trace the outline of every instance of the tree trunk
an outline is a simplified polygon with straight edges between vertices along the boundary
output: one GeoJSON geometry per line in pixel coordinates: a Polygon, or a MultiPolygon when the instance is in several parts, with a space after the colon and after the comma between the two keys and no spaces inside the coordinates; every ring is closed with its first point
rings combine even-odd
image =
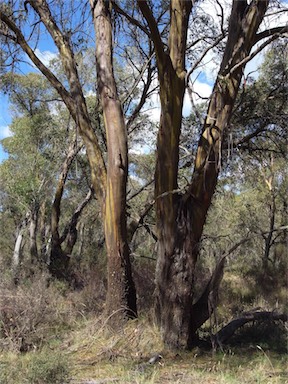
{"type": "Polygon", "coordinates": [[[108,289],[106,303],[106,310],[108,314],[114,313],[110,323],[119,325],[129,317],[137,316],[136,297],[136,292],[132,276],[127,237],[126,202],[126,190],[128,170],[128,156],[127,135],[122,108],[117,92],[112,63],[112,30],[110,9],[111,3],[103,0],[91,1],[91,5],[94,21],[97,42],[96,57],[98,89],[102,105],[107,141],[108,158],[107,171],[107,184],[105,204],[105,237],[107,252],[108,274],[108,289]]]}
{"type": "Polygon", "coordinates": [[[184,61],[188,20],[192,2],[170,0],[170,15],[169,56],[165,53],[156,22],[146,1],[138,1],[139,6],[149,26],[155,47],[160,85],[161,117],[157,143],[157,161],[155,177],[156,205],[158,245],[158,255],[156,271],[156,309],[165,344],[171,348],[184,348],[191,347],[197,330],[210,315],[205,301],[209,300],[209,295],[201,296],[202,302],[193,306],[193,286],[195,266],[197,261],[199,246],[208,209],[210,205],[217,181],[221,156],[221,144],[225,130],[230,119],[240,83],[246,58],[252,48],[258,27],[268,6],[268,1],[256,1],[249,4],[243,0],[233,2],[230,20],[227,43],[220,69],[212,94],[197,151],[193,174],[189,189],[183,194],[179,193],[177,184],[179,139],[185,82],[182,74],[185,68],[184,61]]]}
{"type": "Polygon", "coordinates": [[[44,200],[40,207],[39,215],[39,219],[40,243],[40,251],[41,263],[46,264],[48,264],[49,255],[48,252],[49,244],[51,233],[51,220],[48,219],[47,208],[48,204],[49,204],[47,200],[44,200]]]}
{"type": "Polygon", "coordinates": [[[275,202],[275,193],[276,192],[272,191],[271,196],[271,200],[272,200],[269,204],[269,232],[264,238],[265,241],[263,258],[262,263],[263,268],[264,272],[268,272],[268,263],[269,259],[271,261],[270,257],[271,249],[273,245],[273,233],[275,222],[276,205],[275,202]]]}
{"type": "Polygon", "coordinates": [[[264,179],[269,191],[269,200],[268,204],[269,212],[269,232],[264,237],[265,244],[264,247],[264,252],[262,261],[263,271],[266,272],[268,271],[268,261],[272,261],[270,257],[271,249],[273,245],[273,234],[275,227],[276,204],[276,193],[274,185],[274,162],[273,155],[271,155],[269,168],[270,172],[269,177],[265,177],[265,173],[263,173],[264,179]]]}
{"type": "Polygon", "coordinates": [[[80,148],[77,144],[76,139],[69,145],[68,153],[63,163],[56,189],[54,199],[52,206],[51,219],[51,251],[49,263],[49,270],[52,275],[57,278],[68,279],[69,281],[69,257],[66,252],[63,251],[61,245],[63,241],[60,237],[59,232],[59,223],[61,215],[61,202],[64,190],[65,183],[67,178],[70,167],[72,163],[80,148]]]}
{"type": "Polygon", "coordinates": [[[24,231],[25,231],[28,224],[29,218],[29,214],[27,213],[25,218],[21,223],[18,228],[18,231],[14,248],[12,259],[12,269],[13,279],[16,285],[18,282],[18,278],[21,260],[22,260],[23,242],[23,237],[24,231]]]}
{"type": "MultiPolygon", "coordinates": [[[[112,50],[112,39],[110,14],[109,10],[110,2],[96,1],[91,0],[91,6],[96,29],[101,24],[105,29],[98,28],[98,39],[97,43],[98,51],[98,70],[99,91],[101,96],[108,142],[108,164],[109,170],[107,175],[103,154],[91,123],[78,73],[77,67],[69,37],[62,32],[53,16],[46,0],[25,1],[25,11],[29,10],[28,4],[32,7],[49,33],[58,49],[69,87],[69,91],[57,78],[51,71],[37,56],[34,51],[29,45],[22,32],[12,19],[0,10],[0,18],[12,34],[12,40],[21,47],[35,65],[45,76],[61,97],[78,127],[86,149],[91,172],[91,180],[95,193],[104,203],[107,196],[107,202],[104,208],[106,241],[108,254],[108,286],[107,309],[111,312],[124,309],[125,316],[136,312],[136,296],[134,284],[132,278],[126,234],[126,184],[128,167],[127,152],[126,131],[120,103],[117,97],[113,75],[111,54],[112,50]],[[95,16],[99,13],[99,19],[95,16]],[[103,79],[104,84],[100,85],[103,79]]],[[[62,255],[55,241],[56,254],[62,255]]]]}
{"type": "Polygon", "coordinates": [[[188,257],[193,248],[193,238],[190,233],[191,223],[191,217],[187,205],[188,201],[184,202],[180,196],[177,183],[179,155],[179,140],[181,129],[183,100],[185,89],[185,57],[187,33],[189,17],[192,7],[192,2],[173,0],[170,3],[170,19],[169,54],[164,51],[164,47],[155,20],[147,3],[142,1],[138,2],[140,8],[149,25],[155,48],[156,53],[160,91],[161,110],[160,125],[157,140],[157,154],[155,176],[155,192],[158,245],[158,254],[156,270],[156,314],[161,330],[164,341],[168,346],[179,348],[187,345],[187,335],[189,331],[192,296],[192,282],[191,278],[194,268],[194,260],[188,257]]]}
{"type": "Polygon", "coordinates": [[[39,258],[37,242],[38,219],[39,210],[38,203],[36,202],[33,204],[34,206],[31,211],[30,218],[29,230],[30,248],[31,264],[35,264],[39,262],[39,258]]]}

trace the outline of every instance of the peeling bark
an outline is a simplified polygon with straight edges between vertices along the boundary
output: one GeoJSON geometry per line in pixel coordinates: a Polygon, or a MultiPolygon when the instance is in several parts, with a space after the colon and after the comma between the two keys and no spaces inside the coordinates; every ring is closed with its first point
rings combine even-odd
{"type": "Polygon", "coordinates": [[[112,63],[112,31],[110,2],[102,0],[95,1],[91,0],[91,5],[97,41],[96,54],[97,77],[98,89],[103,110],[103,114],[107,140],[108,159],[107,170],[107,181],[104,222],[107,253],[108,275],[108,288],[106,302],[106,310],[109,315],[114,314],[109,322],[113,325],[119,326],[130,317],[135,317],[137,313],[135,285],[132,276],[127,235],[126,203],[128,167],[128,156],[127,135],[122,108],[117,92],[112,63]]]}

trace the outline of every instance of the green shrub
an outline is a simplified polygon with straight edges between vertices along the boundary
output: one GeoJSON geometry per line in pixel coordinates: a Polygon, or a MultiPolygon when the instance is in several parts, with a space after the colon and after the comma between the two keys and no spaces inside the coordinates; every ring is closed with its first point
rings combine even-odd
{"type": "Polygon", "coordinates": [[[47,354],[43,352],[41,354],[37,355],[32,359],[30,364],[28,368],[27,377],[28,382],[32,384],[64,384],[69,382],[69,368],[67,360],[64,356],[56,353],[51,354],[47,354]]]}
{"type": "Polygon", "coordinates": [[[6,355],[5,360],[0,361],[0,384],[6,384],[65,384],[69,382],[69,363],[66,356],[54,351],[48,350],[44,350],[38,353],[31,352],[23,355],[6,355]]]}

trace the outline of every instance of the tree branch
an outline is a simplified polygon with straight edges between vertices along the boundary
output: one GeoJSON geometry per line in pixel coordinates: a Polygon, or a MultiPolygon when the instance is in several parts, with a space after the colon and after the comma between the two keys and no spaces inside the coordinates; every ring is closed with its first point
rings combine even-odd
{"type": "Polygon", "coordinates": [[[150,185],[154,182],[154,178],[148,182],[138,190],[134,193],[131,196],[127,197],[127,202],[131,200],[138,195],[150,185]]]}
{"type": "Polygon", "coordinates": [[[121,100],[121,104],[124,104],[131,96],[135,90],[143,76],[148,66],[149,66],[154,55],[154,53],[153,52],[147,61],[143,66],[139,75],[135,81],[131,89],[128,94],[128,96],[127,94],[123,100],[121,100]]]}
{"type": "Polygon", "coordinates": [[[220,346],[224,343],[230,338],[231,338],[238,329],[244,325],[249,322],[262,321],[264,320],[269,321],[280,321],[287,322],[288,318],[287,314],[280,314],[276,312],[272,311],[273,312],[265,311],[256,311],[254,312],[250,312],[244,313],[241,317],[234,319],[225,326],[213,336],[213,341],[220,346]]]}
{"type": "Polygon", "coordinates": [[[286,25],[287,26],[282,26],[269,29],[268,29],[257,34],[256,35],[254,40],[253,45],[263,39],[271,36],[277,34],[277,35],[281,35],[288,32],[288,26],[286,25]]]}
{"type": "Polygon", "coordinates": [[[70,108],[73,104],[73,101],[69,93],[60,81],[56,77],[43,63],[36,55],[27,42],[25,38],[15,23],[11,20],[0,10],[0,20],[7,25],[7,26],[15,35],[15,40],[21,47],[35,65],[50,82],[60,95],[70,111],[71,112],[70,108]]]}
{"type": "Polygon", "coordinates": [[[202,294],[195,304],[193,304],[192,309],[191,325],[192,333],[196,332],[196,330],[208,320],[218,304],[218,293],[221,282],[223,277],[225,264],[227,257],[232,253],[240,246],[250,240],[256,236],[261,236],[264,234],[269,234],[273,232],[282,231],[286,230],[288,227],[288,225],[275,228],[274,230],[266,232],[262,232],[242,239],[238,242],[233,245],[228,251],[223,254],[217,263],[213,273],[206,286],[202,294]]]}
{"type": "Polygon", "coordinates": [[[156,21],[148,4],[146,0],[137,0],[138,5],[143,15],[147,22],[150,29],[151,33],[150,37],[153,41],[156,53],[159,59],[158,61],[163,64],[165,54],[164,49],[164,47],[159,31],[156,21]]]}
{"type": "Polygon", "coordinates": [[[275,33],[267,40],[263,43],[248,56],[235,65],[230,69],[229,74],[230,75],[238,69],[242,67],[247,64],[247,62],[251,61],[256,55],[260,52],[268,45],[282,35],[279,33],[275,33]]]}
{"type": "Polygon", "coordinates": [[[89,203],[93,196],[93,187],[91,186],[86,196],[79,204],[73,214],[69,223],[66,227],[62,236],[60,240],[61,244],[67,237],[67,244],[65,250],[66,254],[70,255],[76,242],[77,238],[77,231],[76,227],[80,216],[83,210],[87,205],[89,203]]]}
{"type": "Polygon", "coordinates": [[[191,75],[201,62],[209,51],[215,47],[225,38],[225,34],[221,34],[211,46],[210,46],[205,50],[204,51],[200,57],[193,66],[187,73],[186,78],[186,84],[188,83],[190,75],[191,75]]]}
{"type": "Polygon", "coordinates": [[[151,36],[148,30],[136,19],[131,16],[126,12],[114,1],[112,1],[112,5],[115,11],[120,14],[124,16],[129,22],[136,26],[140,29],[150,38],[151,38],[151,36]]]}

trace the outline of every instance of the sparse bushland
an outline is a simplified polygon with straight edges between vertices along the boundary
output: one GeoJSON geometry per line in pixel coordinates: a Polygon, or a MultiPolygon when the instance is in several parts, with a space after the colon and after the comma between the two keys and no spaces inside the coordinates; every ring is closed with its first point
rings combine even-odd
{"type": "MultiPolygon", "coordinates": [[[[275,41],[256,80],[245,74],[243,67],[259,41],[287,32],[287,26],[258,31],[259,23],[274,10],[277,15],[282,8],[267,8],[269,1],[233,1],[230,22],[224,20],[224,7],[218,2],[220,36],[200,8],[194,9],[190,25],[191,6],[200,3],[175,0],[161,2],[123,1],[128,7],[118,8],[117,2],[100,0],[91,2],[97,37],[97,98],[94,93],[96,76],[87,53],[96,47],[79,45],[84,31],[65,28],[70,2],[50,3],[40,0],[24,2],[24,9],[19,13],[18,2],[5,2],[0,7],[0,32],[1,48],[8,59],[18,43],[50,83],[50,88],[39,74],[9,75],[4,89],[18,113],[9,126],[13,136],[2,141],[10,156],[0,166],[0,214],[2,235],[0,239],[0,273],[2,278],[0,286],[0,319],[1,383],[78,383],[115,381],[122,383],[182,383],[285,382],[283,358],[287,344],[286,314],[287,220],[287,40],[275,41]],[[182,111],[187,85],[193,95],[192,71],[202,67],[204,56],[213,49],[224,57],[208,104],[196,105],[191,97],[193,113],[184,122],[182,111]],[[49,33],[60,55],[48,68],[38,60],[22,33],[33,38],[43,27],[49,33]],[[157,66],[160,86],[161,118],[155,125],[146,112],[139,115],[148,94],[153,95],[158,89],[152,89],[157,66]],[[155,139],[158,129],[157,150],[127,158],[128,145],[131,150],[139,139],[144,146],[155,139]],[[117,59],[123,41],[132,43],[117,59]],[[203,25],[195,37],[195,20],[203,25]],[[138,313],[139,319],[125,324],[126,320],[138,313]],[[221,339],[218,332],[233,324],[221,339]],[[113,74],[112,62],[121,68],[113,74]],[[149,359],[156,354],[157,362],[153,365],[149,359]],[[143,83],[143,93],[140,97],[139,81],[143,83]],[[191,47],[186,51],[186,36],[191,47]],[[34,14],[36,23],[30,24],[34,14]],[[113,324],[122,329],[109,328],[113,324]]],[[[87,2],[82,2],[78,10],[71,8],[86,25],[87,2]]]]}
{"type": "MultiPolygon", "coordinates": [[[[228,345],[223,351],[212,352],[202,348],[195,348],[189,352],[168,351],[164,346],[158,328],[146,319],[140,319],[129,322],[121,332],[114,332],[107,324],[107,319],[100,316],[96,319],[82,320],[77,329],[66,332],[61,342],[55,343],[51,341],[39,351],[32,351],[24,354],[0,353],[0,382],[4,384],[30,384],[75,383],[79,384],[115,382],[122,384],[127,383],[159,384],[172,383],[190,383],[196,381],[200,383],[219,383],[228,384],[241,382],[246,383],[264,383],[277,384],[284,383],[287,378],[285,355],[280,353],[278,348],[271,351],[271,344],[261,344],[261,337],[255,338],[251,343],[251,334],[245,343],[241,335],[242,346],[228,345]],[[156,355],[161,355],[161,359],[153,364],[149,360],[156,355]]],[[[280,339],[276,336],[275,325],[266,328],[265,333],[272,331],[271,338],[275,346],[280,339]]]]}
{"type": "MultiPolygon", "coordinates": [[[[196,380],[200,383],[244,383],[284,383],[287,378],[285,371],[285,356],[287,341],[287,330],[282,322],[265,322],[254,324],[248,324],[238,330],[228,343],[215,351],[211,350],[211,334],[216,332],[232,318],[256,307],[271,311],[278,306],[279,312],[285,303],[283,295],[284,286],[278,278],[279,288],[271,295],[265,295],[265,287],[248,278],[246,272],[241,275],[240,264],[235,271],[230,269],[224,277],[220,298],[220,304],[211,321],[206,322],[200,332],[201,339],[207,341],[189,352],[169,351],[164,345],[154,319],[152,307],[153,300],[144,302],[144,292],[153,294],[153,281],[148,278],[151,274],[151,268],[146,259],[133,260],[137,269],[136,280],[138,292],[142,292],[140,318],[129,322],[122,330],[117,332],[109,327],[109,319],[102,314],[105,295],[105,282],[96,271],[87,274],[83,290],[73,290],[67,284],[50,280],[48,276],[42,273],[24,281],[16,287],[7,283],[1,289],[0,384],[54,384],[99,382],[136,383],[190,383],[196,380]],[[161,355],[162,359],[153,364],[149,363],[150,358],[156,355],[161,355]],[[137,278],[137,274],[146,278],[137,278]],[[277,296],[278,304],[274,301],[277,296]]],[[[209,275],[203,266],[203,279],[207,279],[209,275]]]]}

